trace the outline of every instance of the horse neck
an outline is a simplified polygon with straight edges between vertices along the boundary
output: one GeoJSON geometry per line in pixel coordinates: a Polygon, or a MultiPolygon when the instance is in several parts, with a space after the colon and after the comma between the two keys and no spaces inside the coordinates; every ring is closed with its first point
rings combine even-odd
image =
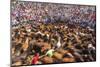
{"type": "Polygon", "coordinates": [[[27,38],[25,42],[26,43],[28,44],[29,40],[29,38],[27,38]]]}
{"type": "Polygon", "coordinates": [[[62,41],[61,40],[61,37],[59,35],[58,37],[58,42],[62,41]]]}

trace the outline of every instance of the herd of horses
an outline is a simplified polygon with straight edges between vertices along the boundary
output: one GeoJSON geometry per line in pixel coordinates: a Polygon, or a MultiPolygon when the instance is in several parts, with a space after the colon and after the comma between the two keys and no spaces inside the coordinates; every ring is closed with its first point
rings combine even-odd
{"type": "Polygon", "coordinates": [[[28,23],[17,24],[19,25],[12,26],[12,31],[11,35],[12,39],[12,50],[11,48],[12,56],[12,66],[21,65],[27,65],[42,64],[46,64],[61,63],[78,62],[84,62],[95,61],[96,59],[96,36],[95,29],[91,29],[90,27],[84,28],[80,27],[77,23],[75,26],[75,24],[73,25],[62,22],[52,23],[33,23],[35,22],[30,23],[26,22],[28,23]]]}

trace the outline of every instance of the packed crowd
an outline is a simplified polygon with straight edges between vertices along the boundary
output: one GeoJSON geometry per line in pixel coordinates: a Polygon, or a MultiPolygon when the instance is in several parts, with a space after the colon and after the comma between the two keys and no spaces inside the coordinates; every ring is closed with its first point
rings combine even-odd
{"type": "Polygon", "coordinates": [[[95,61],[96,59],[96,19],[96,15],[95,6],[70,5],[58,4],[46,3],[28,2],[23,2],[19,1],[21,2],[12,2],[12,5],[11,10],[12,10],[11,14],[12,34],[12,50],[11,48],[12,56],[12,66],[19,65],[26,65],[43,64],[62,63],[77,62],[84,62],[95,61]]]}
{"type": "Polygon", "coordinates": [[[12,15],[12,25],[15,25],[19,23],[26,22],[31,20],[35,22],[35,23],[39,22],[43,22],[47,23],[50,22],[48,23],[53,22],[51,23],[59,21],[63,21],[69,23],[66,21],[70,21],[72,23],[70,24],[79,23],[81,27],[82,26],[83,26],[87,27],[85,26],[91,26],[89,27],[95,28],[96,14],[96,8],[92,6],[88,6],[76,5],[72,6],[74,5],[66,5],[60,4],[61,5],[56,4],[48,3],[43,4],[45,3],[41,3],[25,2],[15,2],[14,4],[13,2],[11,9],[12,7],[11,17],[12,15]]]}

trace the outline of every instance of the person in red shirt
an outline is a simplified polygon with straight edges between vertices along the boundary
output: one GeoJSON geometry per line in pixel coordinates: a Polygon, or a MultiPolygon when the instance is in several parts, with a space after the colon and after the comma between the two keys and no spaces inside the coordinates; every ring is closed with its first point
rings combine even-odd
{"type": "Polygon", "coordinates": [[[36,53],[33,57],[31,64],[37,64],[39,59],[39,53],[36,53]]]}

